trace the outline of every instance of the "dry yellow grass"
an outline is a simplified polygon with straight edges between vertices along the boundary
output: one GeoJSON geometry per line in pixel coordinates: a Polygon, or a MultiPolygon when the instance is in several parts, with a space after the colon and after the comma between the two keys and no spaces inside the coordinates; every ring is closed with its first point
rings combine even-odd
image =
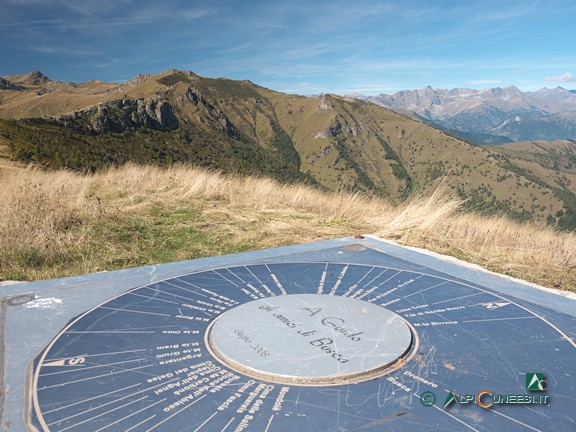
{"type": "Polygon", "coordinates": [[[398,207],[383,200],[349,193],[324,193],[302,185],[281,185],[273,180],[225,175],[187,166],[158,167],[127,165],[122,167],[87,176],[64,171],[48,172],[32,168],[0,169],[0,201],[5,204],[0,219],[0,279],[15,278],[34,280],[167,261],[370,233],[408,245],[415,246],[458,257],[496,271],[548,286],[576,290],[576,235],[528,224],[519,224],[502,217],[485,218],[460,212],[459,203],[448,198],[441,189],[398,207]]]}

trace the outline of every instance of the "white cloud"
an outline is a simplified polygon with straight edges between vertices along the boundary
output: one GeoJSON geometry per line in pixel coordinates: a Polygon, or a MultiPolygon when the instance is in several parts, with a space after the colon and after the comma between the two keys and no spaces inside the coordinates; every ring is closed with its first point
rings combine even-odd
{"type": "Polygon", "coordinates": [[[562,83],[571,82],[576,82],[576,76],[569,72],[565,72],[564,74],[558,76],[546,77],[544,79],[545,81],[554,82],[564,82],[562,83]]]}

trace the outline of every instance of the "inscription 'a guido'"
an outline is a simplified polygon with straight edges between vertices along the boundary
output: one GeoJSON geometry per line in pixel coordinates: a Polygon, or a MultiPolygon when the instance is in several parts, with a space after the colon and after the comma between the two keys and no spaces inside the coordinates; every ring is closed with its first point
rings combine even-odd
{"type": "MultiPolygon", "coordinates": [[[[334,331],[341,334],[346,337],[352,340],[357,342],[361,340],[360,334],[361,335],[365,333],[363,331],[359,332],[355,330],[349,328],[345,326],[345,320],[341,318],[335,317],[326,317],[321,320],[321,322],[323,325],[330,328],[334,331]]],[[[311,317],[317,314],[323,309],[321,308],[303,308],[300,310],[305,310],[309,312],[311,317]]]]}

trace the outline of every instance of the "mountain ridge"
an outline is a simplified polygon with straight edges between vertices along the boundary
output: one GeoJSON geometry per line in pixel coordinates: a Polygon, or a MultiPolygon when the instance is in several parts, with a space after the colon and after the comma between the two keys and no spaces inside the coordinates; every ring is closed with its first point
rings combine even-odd
{"type": "Polygon", "coordinates": [[[284,182],[306,182],[327,190],[359,191],[387,197],[391,201],[400,202],[442,182],[472,210],[485,213],[501,212],[520,220],[533,220],[569,228],[576,222],[575,180],[570,169],[561,170],[562,182],[551,183],[541,179],[538,167],[518,167],[518,157],[474,146],[418,120],[358,99],[326,94],[315,98],[280,93],[246,81],[204,78],[189,71],[169,70],[155,75],[139,75],[123,84],[94,81],[83,83],[65,83],[43,79],[37,74],[12,79],[13,85],[26,87],[21,90],[0,90],[0,144],[12,158],[22,161],[34,161],[51,167],[93,171],[131,161],[164,165],[185,161],[224,171],[271,176],[284,182]]]}
{"type": "MultiPolygon", "coordinates": [[[[480,135],[495,135],[507,137],[512,141],[536,139],[552,140],[576,138],[576,91],[557,87],[550,89],[546,87],[534,92],[523,92],[514,86],[489,88],[481,90],[467,88],[441,89],[428,86],[419,90],[405,90],[392,94],[382,94],[374,96],[355,95],[360,99],[372,102],[388,108],[409,110],[443,128],[480,135]]],[[[481,139],[476,144],[491,144],[481,139]]]]}

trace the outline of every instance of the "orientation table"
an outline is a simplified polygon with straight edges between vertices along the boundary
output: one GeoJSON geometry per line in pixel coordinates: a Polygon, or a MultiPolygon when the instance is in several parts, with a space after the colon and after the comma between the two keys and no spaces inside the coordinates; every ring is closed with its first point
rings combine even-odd
{"type": "Polygon", "coordinates": [[[228,432],[355,431],[576,431],[576,302],[574,296],[504,277],[453,259],[405,247],[367,235],[301,245],[61,279],[1,286],[2,387],[2,427],[10,431],[224,431],[228,432]]]}

